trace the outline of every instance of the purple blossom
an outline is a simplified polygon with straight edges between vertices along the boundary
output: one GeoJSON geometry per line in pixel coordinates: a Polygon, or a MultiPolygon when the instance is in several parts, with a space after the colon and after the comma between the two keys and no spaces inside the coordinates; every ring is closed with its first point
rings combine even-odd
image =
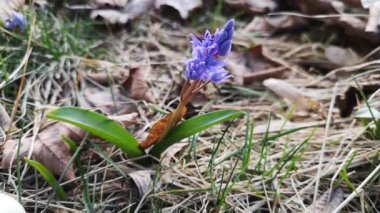
{"type": "Polygon", "coordinates": [[[223,29],[216,31],[214,35],[213,35],[208,31],[205,32],[203,38],[199,39],[193,35],[191,35],[192,51],[192,58],[187,61],[186,66],[186,78],[189,80],[201,80],[206,82],[211,81],[215,83],[222,83],[227,79],[231,77],[231,75],[228,75],[228,71],[223,68],[228,64],[220,57],[228,55],[231,49],[231,44],[234,28],[234,20],[229,20],[225,25],[223,29]]]}
{"type": "Polygon", "coordinates": [[[215,33],[214,39],[215,39],[218,46],[219,52],[218,52],[220,56],[224,56],[226,55],[230,52],[231,48],[231,43],[233,35],[234,27],[234,20],[232,19],[225,24],[224,28],[220,31],[215,33]]]}
{"type": "Polygon", "coordinates": [[[15,28],[18,27],[23,30],[25,29],[26,25],[26,20],[23,14],[22,14],[18,12],[12,12],[12,16],[10,18],[6,19],[5,24],[5,28],[6,28],[10,30],[15,28]]]}

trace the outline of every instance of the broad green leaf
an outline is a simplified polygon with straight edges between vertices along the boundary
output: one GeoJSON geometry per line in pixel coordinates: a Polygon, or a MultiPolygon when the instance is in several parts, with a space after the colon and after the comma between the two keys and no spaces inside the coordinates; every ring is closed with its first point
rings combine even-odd
{"type": "Polygon", "coordinates": [[[219,110],[221,111],[212,112],[201,115],[191,118],[188,120],[184,121],[168,133],[163,140],[154,146],[150,152],[154,156],[158,157],[161,153],[176,142],[195,134],[210,127],[235,118],[243,116],[244,114],[243,112],[236,110],[219,110]]]}
{"type": "Polygon", "coordinates": [[[27,163],[38,171],[51,187],[55,190],[56,194],[60,200],[67,200],[67,196],[65,192],[49,169],[44,166],[44,165],[37,161],[25,158],[24,159],[27,163]]]}
{"type": "Polygon", "coordinates": [[[136,157],[144,155],[145,153],[139,146],[139,142],[126,130],[118,123],[114,121],[99,113],[84,109],[73,107],[63,107],[49,113],[47,117],[56,120],[69,123],[79,127],[89,132],[94,135],[104,139],[115,145],[121,149],[127,156],[132,157],[136,157]]]}

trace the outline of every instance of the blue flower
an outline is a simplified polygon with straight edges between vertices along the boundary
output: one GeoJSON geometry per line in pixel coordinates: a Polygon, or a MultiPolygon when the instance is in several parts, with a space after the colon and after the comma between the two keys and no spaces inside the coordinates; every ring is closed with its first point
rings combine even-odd
{"type": "Polygon", "coordinates": [[[206,82],[210,81],[216,83],[222,83],[227,79],[231,77],[231,75],[228,75],[228,71],[223,68],[228,64],[224,60],[219,57],[223,56],[227,56],[231,49],[231,44],[234,27],[234,19],[227,22],[222,30],[217,30],[213,36],[209,31],[206,31],[202,39],[199,39],[193,35],[191,35],[192,51],[192,58],[186,62],[186,78],[189,80],[201,80],[206,82]]]}
{"type": "Polygon", "coordinates": [[[5,28],[6,28],[10,30],[15,28],[18,27],[23,30],[25,29],[26,25],[26,18],[21,13],[17,12],[12,12],[12,16],[10,18],[6,19],[5,24],[5,28]]]}
{"type": "Polygon", "coordinates": [[[225,24],[224,28],[220,31],[215,33],[214,39],[215,39],[218,46],[218,53],[220,56],[224,56],[228,54],[230,52],[231,48],[231,43],[233,35],[234,27],[234,20],[232,19],[225,24]]]}

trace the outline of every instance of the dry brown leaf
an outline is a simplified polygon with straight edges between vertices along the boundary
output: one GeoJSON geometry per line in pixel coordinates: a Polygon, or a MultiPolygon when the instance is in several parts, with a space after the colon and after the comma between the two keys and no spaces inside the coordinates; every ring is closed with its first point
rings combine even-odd
{"type": "MultiPolygon", "coordinates": [[[[62,174],[72,156],[72,154],[68,147],[62,140],[62,136],[64,135],[76,140],[84,137],[85,132],[77,127],[60,123],[56,123],[45,128],[38,134],[34,141],[34,137],[27,138],[21,141],[20,158],[21,159],[28,156],[29,151],[32,149],[31,154],[31,158],[40,162],[52,171],[52,173],[58,176],[62,174]]],[[[19,141],[19,138],[14,140],[9,140],[4,146],[3,152],[2,167],[4,168],[8,168],[15,163],[15,155],[19,141]]],[[[75,171],[73,165],[70,165],[64,176],[64,180],[70,180],[75,178],[75,171]]]]}
{"type": "Polygon", "coordinates": [[[248,67],[252,70],[250,71],[255,72],[265,70],[271,68],[275,67],[273,66],[277,66],[279,65],[275,62],[266,57],[263,53],[263,49],[262,45],[257,45],[254,47],[249,49],[249,50],[247,53],[247,59],[248,67]]]}
{"type": "MultiPolygon", "coordinates": [[[[173,116],[175,112],[172,112],[167,115],[156,122],[152,127],[146,140],[141,143],[140,146],[144,149],[145,149],[153,145],[159,141],[164,136],[163,134],[167,133],[167,128],[169,128],[169,123],[173,116]]],[[[186,113],[187,109],[186,107],[182,107],[181,109],[180,116],[175,122],[173,126],[174,126],[183,118],[186,113]]]]}
{"type": "Polygon", "coordinates": [[[158,10],[163,5],[172,7],[180,13],[181,18],[186,19],[188,18],[190,12],[196,8],[201,7],[202,5],[202,1],[200,0],[192,0],[184,2],[176,0],[156,0],[155,6],[158,10]]]}
{"type": "Polygon", "coordinates": [[[137,171],[129,173],[128,174],[134,182],[138,190],[141,197],[142,197],[148,193],[152,186],[153,181],[152,181],[151,177],[151,173],[154,171],[144,170],[139,170],[141,171],[137,171]]]}
{"type": "MultiPolygon", "coordinates": [[[[354,108],[358,105],[358,101],[362,101],[363,100],[359,90],[355,87],[354,86],[350,86],[345,90],[344,94],[338,95],[337,98],[336,103],[336,107],[338,107],[340,111],[340,116],[342,117],[346,117],[350,116],[354,108]]],[[[379,89],[380,89],[380,85],[378,84],[361,84],[361,89],[365,95],[367,97],[368,97],[379,89]]]]}
{"type": "Polygon", "coordinates": [[[320,213],[327,213],[334,212],[334,211],[344,200],[344,193],[342,189],[340,188],[336,188],[331,191],[331,193],[330,194],[330,190],[326,191],[317,201],[310,206],[308,207],[307,212],[320,213]]]}
{"type": "Polygon", "coordinates": [[[284,15],[281,15],[277,16],[270,16],[262,17],[258,16],[254,17],[252,21],[244,28],[244,31],[251,32],[260,32],[271,31],[280,32],[290,30],[298,29],[306,27],[308,23],[305,18],[300,17],[296,16],[284,15]]]}
{"type": "Polygon", "coordinates": [[[298,7],[301,11],[302,13],[311,14],[324,14],[339,13],[343,12],[344,8],[344,4],[340,1],[332,0],[297,0],[299,1],[295,1],[298,7]]]}
{"type": "Polygon", "coordinates": [[[9,115],[3,105],[0,104],[0,128],[4,131],[6,131],[9,127],[11,123],[11,119],[9,115]]]}
{"type": "Polygon", "coordinates": [[[350,48],[344,48],[337,46],[332,45],[325,48],[314,48],[310,53],[300,57],[296,57],[292,62],[296,63],[307,68],[305,69],[313,68],[313,70],[317,70],[324,74],[333,70],[341,67],[348,66],[356,64],[360,62],[361,58],[357,53],[350,48]]]}
{"type": "MultiPolygon", "coordinates": [[[[56,123],[48,126],[38,133],[37,137],[28,137],[21,141],[20,158],[27,157],[31,149],[31,158],[40,162],[52,171],[52,173],[58,176],[62,174],[72,156],[72,154],[65,142],[62,140],[62,136],[66,136],[77,141],[82,139],[86,133],[80,128],[68,124],[56,123]]],[[[19,138],[14,140],[10,140],[3,146],[3,152],[2,167],[7,168],[15,163],[15,155],[19,141],[19,138]]],[[[135,123],[135,119],[137,118],[137,113],[128,114],[119,116],[110,116],[109,118],[122,123],[126,127],[135,123]]],[[[64,177],[65,180],[70,180],[75,178],[75,171],[72,164],[68,169],[64,177]]]]}
{"type": "Polygon", "coordinates": [[[176,143],[171,146],[163,152],[161,156],[162,156],[161,161],[163,165],[168,165],[171,163],[177,163],[176,158],[177,155],[178,157],[178,153],[182,152],[189,144],[190,143],[184,142],[179,142],[181,143],[176,143]]]}
{"type": "Polygon", "coordinates": [[[338,67],[343,66],[347,66],[355,64],[358,62],[359,62],[360,58],[352,49],[348,48],[342,48],[337,46],[333,46],[333,45],[326,48],[325,49],[325,57],[326,57],[328,61],[332,63],[338,67]]]}
{"type": "Polygon", "coordinates": [[[111,83],[111,85],[115,83],[118,84],[124,82],[129,76],[129,71],[128,73],[122,72],[116,72],[110,73],[102,72],[99,72],[95,73],[86,73],[86,76],[92,80],[104,86],[109,86],[111,83]]]}
{"type": "Polygon", "coordinates": [[[343,2],[347,5],[349,5],[353,7],[363,8],[363,6],[361,2],[361,0],[343,0],[343,2]]]}
{"type": "Polygon", "coordinates": [[[225,3],[229,4],[231,6],[239,8],[243,10],[244,11],[251,13],[261,13],[259,14],[267,13],[273,11],[277,9],[278,5],[277,1],[271,0],[264,0],[266,1],[260,0],[225,0],[225,3]]]}
{"type": "Polygon", "coordinates": [[[137,123],[138,113],[135,112],[135,113],[126,114],[122,115],[112,116],[108,116],[108,118],[118,122],[122,124],[125,128],[129,126],[137,123]]]}
{"type": "Polygon", "coordinates": [[[244,85],[244,78],[247,74],[251,72],[248,67],[238,61],[230,60],[227,66],[228,69],[230,70],[234,77],[233,78],[235,84],[240,85],[244,85]]]}
{"type": "Polygon", "coordinates": [[[377,34],[370,32],[366,32],[365,30],[366,26],[366,22],[359,18],[352,16],[348,14],[349,15],[342,15],[340,16],[338,24],[343,28],[344,28],[346,34],[353,37],[357,37],[354,40],[361,39],[361,41],[365,40],[367,42],[378,44],[376,43],[380,42],[380,38],[377,34]]]}
{"type": "Polygon", "coordinates": [[[283,98],[289,105],[293,105],[297,106],[297,110],[299,110],[299,112],[305,112],[305,113],[319,109],[320,106],[318,102],[307,97],[303,95],[301,91],[297,88],[284,80],[276,79],[271,78],[264,81],[263,83],[265,87],[272,91],[277,95],[283,98]]]}
{"type": "Polygon", "coordinates": [[[133,0],[129,2],[128,2],[122,10],[108,9],[95,10],[91,12],[91,15],[90,15],[92,19],[99,19],[99,18],[103,19],[112,24],[117,24],[115,23],[123,24],[127,23],[130,20],[136,19],[136,18],[145,14],[154,8],[154,0],[133,0]]]}
{"type": "Polygon", "coordinates": [[[120,11],[111,9],[105,9],[103,10],[96,10],[92,11],[90,17],[93,19],[103,19],[107,21],[107,22],[111,24],[115,24],[118,23],[123,24],[127,23],[129,19],[129,15],[120,11]]]}
{"type": "Polygon", "coordinates": [[[103,113],[108,115],[119,114],[124,114],[130,112],[131,105],[127,103],[127,99],[121,94],[119,88],[115,87],[105,88],[104,89],[92,87],[89,87],[83,90],[83,98],[78,100],[81,107],[88,108],[93,108],[100,109],[103,113]]]}
{"type": "Polygon", "coordinates": [[[147,78],[149,74],[148,70],[147,69],[137,68],[132,68],[130,71],[130,77],[122,84],[125,88],[129,89],[129,97],[133,99],[140,100],[145,100],[149,102],[155,102],[155,99],[153,95],[149,90],[149,88],[147,84],[147,78]]]}
{"type": "Polygon", "coordinates": [[[277,77],[277,78],[281,77],[286,69],[285,67],[273,60],[264,53],[262,45],[257,45],[251,48],[243,55],[238,58],[235,62],[231,62],[229,66],[228,66],[231,71],[235,77],[234,78],[236,84],[243,82],[243,84],[249,84],[260,81],[270,78],[277,77]]]}
{"type": "Polygon", "coordinates": [[[0,104],[0,143],[3,143],[5,139],[6,135],[6,133],[8,130],[11,124],[11,119],[6,110],[4,106],[0,104]]]}

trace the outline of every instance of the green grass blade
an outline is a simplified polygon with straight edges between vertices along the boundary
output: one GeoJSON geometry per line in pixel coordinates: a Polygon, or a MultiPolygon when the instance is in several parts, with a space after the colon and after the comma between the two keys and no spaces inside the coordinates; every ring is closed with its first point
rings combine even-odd
{"type": "Polygon", "coordinates": [[[103,115],[89,110],[73,107],[63,107],[49,113],[47,117],[56,120],[69,123],[79,127],[89,132],[94,135],[104,139],[115,145],[121,149],[124,153],[130,157],[136,157],[144,155],[145,153],[139,146],[139,142],[127,131],[118,123],[110,119],[103,115]]]}
{"type": "Polygon", "coordinates": [[[158,157],[161,153],[173,144],[181,140],[197,133],[208,128],[217,124],[243,116],[244,114],[243,112],[236,110],[219,110],[221,111],[212,112],[197,116],[183,122],[179,124],[179,125],[169,132],[167,136],[159,143],[154,146],[150,152],[154,156],[158,157]]]}
{"type": "Polygon", "coordinates": [[[76,150],[78,149],[78,147],[75,142],[68,137],[64,135],[63,134],[62,139],[62,140],[67,144],[69,148],[73,153],[77,151],[76,150]]]}
{"type": "Polygon", "coordinates": [[[44,165],[37,161],[25,158],[24,160],[31,166],[36,169],[53,189],[54,190],[55,190],[57,197],[61,200],[67,200],[67,196],[65,192],[62,187],[58,184],[58,182],[54,176],[49,169],[44,166],[44,165]]]}

